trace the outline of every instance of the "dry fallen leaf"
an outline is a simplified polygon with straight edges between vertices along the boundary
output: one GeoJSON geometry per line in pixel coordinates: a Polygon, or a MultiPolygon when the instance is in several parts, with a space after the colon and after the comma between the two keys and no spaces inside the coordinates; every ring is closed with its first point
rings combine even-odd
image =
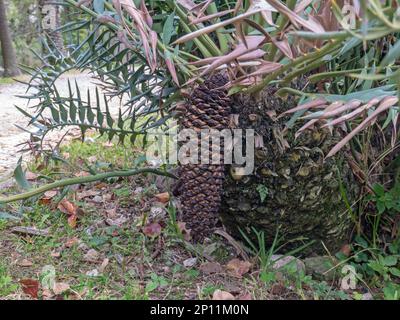
{"type": "Polygon", "coordinates": [[[59,251],[52,251],[51,253],[51,257],[56,258],[60,258],[61,256],[61,252],[59,251]]]}
{"type": "Polygon", "coordinates": [[[251,263],[247,261],[243,261],[235,258],[235,259],[232,260],[228,262],[228,263],[226,266],[227,269],[230,274],[240,278],[241,277],[249,271],[251,267],[251,263]]]}
{"type": "Polygon", "coordinates": [[[235,300],[252,300],[252,295],[249,293],[243,293],[245,294],[241,294],[235,298],[237,299],[235,300]]]}
{"type": "Polygon", "coordinates": [[[103,147],[110,148],[114,146],[115,145],[111,142],[106,142],[102,144],[103,147]]]}
{"type": "Polygon", "coordinates": [[[48,191],[44,193],[43,197],[39,200],[40,204],[44,205],[48,205],[52,202],[50,201],[59,193],[56,191],[48,191]]]}
{"type": "Polygon", "coordinates": [[[51,199],[55,197],[58,193],[58,191],[52,190],[50,191],[48,191],[44,193],[44,197],[51,199]]]}
{"type": "Polygon", "coordinates": [[[84,242],[80,242],[79,246],[78,244],[78,249],[82,251],[82,252],[86,252],[90,249],[84,242]]]}
{"type": "Polygon", "coordinates": [[[98,195],[94,196],[96,197],[92,197],[94,198],[90,200],[95,203],[100,203],[104,202],[103,199],[103,197],[98,195]]]}
{"type": "Polygon", "coordinates": [[[102,189],[106,187],[108,185],[106,183],[102,182],[97,184],[94,186],[96,189],[102,189]]]}
{"type": "Polygon", "coordinates": [[[104,193],[102,194],[103,202],[104,202],[108,203],[115,199],[115,195],[112,193],[108,193],[104,194],[104,193]]]}
{"type": "Polygon", "coordinates": [[[76,228],[77,224],[77,215],[72,215],[68,217],[68,225],[72,228],[76,228]]]}
{"type": "Polygon", "coordinates": [[[277,296],[281,296],[287,292],[287,288],[281,284],[280,283],[277,283],[273,284],[270,290],[270,293],[277,296]]]}
{"type": "Polygon", "coordinates": [[[147,225],[143,228],[143,232],[146,236],[155,237],[156,237],[160,235],[162,230],[161,225],[158,223],[152,223],[147,225]]]}
{"type": "Polygon", "coordinates": [[[18,266],[23,267],[30,267],[34,264],[29,260],[27,259],[23,259],[17,262],[17,264],[18,266]]]}
{"type": "Polygon", "coordinates": [[[90,173],[85,171],[83,171],[76,173],[75,176],[78,177],[85,177],[90,175],[90,173]]]}
{"type": "Polygon", "coordinates": [[[341,249],[340,252],[344,254],[347,257],[349,257],[351,253],[351,246],[349,244],[345,244],[341,249]]]}
{"type": "Polygon", "coordinates": [[[93,249],[90,249],[84,256],[84,260],[90,262],[96,262],[98,261],[100,256],[99,252],[93,249]]]}
{"type": "Polygon", "coordinates": [[[25,173],[25,176],[28,181],[33,181],[37,179],[38,177],[38,175],[34,173],[28,171],[28,172],[25,173]]]}
{"type": "Polygon", "coordinates": [[[190,241],[191,239],[191,229],[187,229],[186,227],[186,223],[184,222],[177,222],[178,229],[181,233],[186,241],[190,241]]]}
{"type": "Polygon", "coordinates": [[[44,206],[46,205],[50,205],[51,203],[51,199],[43,197],[44,198],[39,199],[39,204],[44,206]]]}
{"type": "Polygon", "coordinates": [[[68,300],[82,300],[82,295],[77,292],[71,292],[68,297],[68,300]]]}
{"type": "Polygon", "coordinates": [[[91,156],[86,159],[91,163],[95,163],[97,161],[97,157],[95,156],[91,156]]]}
{"type": "Polygon", "coordinates": [[[74,237],[69,239],[64,243],[66,244],[64,244],[66,248],[70,248],[77,244],[79,244],[80,240],[78,239],[80,238],[74,237]]]}
{"type": "Polygon", "coordinates": [[[98,269],[98,270],[100,273],[104,273],[105,270],[109,263],[109,259],[107,258],[105,258],[98,269]]]}
{"type": "Polygon", "coordinates": [[[202,264],[199,269],[205,274],[221,273],[223,269],[222,269],[221,265],[217,262],[206,262],[202,264]]]}
{"type": "Polygon", "coordinates": [[[128,218],[121,216],[119,218],[115,219],[109,219],[109,218],[105,220],[106,223],[111,226],[116,226],[120,227],[121,226],[128,221],[128,218]]]}
{"type": "Polygon", "coordinates": [[[78,192],[77,195],[77,199],[80,200],[90,197],[99,195],[99,191],[91,190],[83,190],[82,192],[78,192]]]}
{"type": "Polygon", "coordinates": [[[84,214],[83,210],[79,208],[73,203],[65,199],[64,199],[58,204],[57,208],[62,212],[69,216],[68,219],[68,225],[72,228],[76,228],[77,223],[78,215],[81,216],[84,214]]]}
{"type": "Polygon", "coordinates": [[[77,206],[71,202],[65,199],[64,199],[58,204],[57,208],[62,212],[70,216],[75,215],[76,215],[77,210],[77,206]]]}
{"type": "Polygon", "coordinates": [[[60,295],[65,292],[69,290],[70,288],[70,286],[68,284],[60,282],[61,283],[55,283],[53,287],[53,291],[55,295],[60,295]]]}
{"type": "Polygon", "coordinates": [[[234,296],[231,293],[217,289],[213,294],[213,296],[212,300],[235,300],[234,296]]]}
{"type": "Polygon", "coordinates": [[[117,209],[116,207],[111,209],[105,210],[105,212],[108,218],[113,219],[117,218],[117,209]]]}
{"type": "Polygon", "coordinates": [[[155,197],[158,201],[162,203],[166,203],[170,200],[170,196],[168,192],[164,192],[166,193],[162,193],[155,195],[155,197]]]}
{"type": "Polygon", "coordinates": [[[97,269],[92,269],[94,270],[87,271],[86,274],[87,276],[92,277],[96,277],[100,274],[99,273],[97,269]]]}
{"type": "Polygon", "coordinates": [[[47,229],[37,229],[34,227],[29,227],[17,226],[19,227],[14,227],[10,230],[14,233],[22,234],[27,235],[43,236],[47,236],[49,235],[49,231],[47,227],[47,229]]]}
{"type": "Polygon", "coordinates": [[[31,279],[23,279],[18,282],[21,284],[21,285],[23,292],[28,295],[35,299],[37,299],[38,298],[39,282],[35,280],[31,279]]]}
{"type": "Polygon", "coordinates": [[[68,160],[70,157],[70,153],[66,152],[63,152],[62,155],[64,159],[68,160]]]}
{"type": "Polygon", "coordinates": [[[189,268],[193,267],[197,262],[197,258],[195,256],[194,258],[190,258],[183,261],[183,263],[184,267],[189,268]]]}
{"type": "Polygon", "coordinates": [[[54,293],[51,290],[47,289],[43,289],[42,292],[42,296],[44,300],[48,299],[52,299],[50,298],[54,297],[54,293]]]}

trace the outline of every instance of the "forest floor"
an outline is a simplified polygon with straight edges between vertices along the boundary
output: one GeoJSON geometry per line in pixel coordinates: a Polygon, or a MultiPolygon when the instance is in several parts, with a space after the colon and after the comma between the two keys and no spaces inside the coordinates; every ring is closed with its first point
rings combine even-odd
{"type": "MultiPolygon", "coordinates": [[[[21,205],[16,203],[0,208],[0,212],[13,215],[0,221],[0,299],[222,299],[352,299],[353,293],[358,291],[360,296],[367,292],[365,288],[359,287],[360,291],[352,290],[348,292],[340,290],[340,276],[329,273],[329,279],[315,278],[301,260],[268,253],[260,264],[260,257],[249,250],[249,245],[230,238],[222,229],[203,243],[194,245],[189,242],[190,233],[181,222],[176,220],[176,209],[162,179],[147,175],[75,186],[67,189],[48,192],[21,205]],[[49,285],[50,278],[54,284],[49,285]]],[[[32,185],[42,185],[48,180],[87,175],[85,160],[95,170],[125,168],[127,163],[140,163],[143,154],[138,147],[127,153],[127,147],[92,135],[92,139],[83,143],[77,138],[64,145],[60,150],[69,163],[51,161],[44,167],[41,160],[28,162],[26,177],[32,185]]],[[[1,195],[14,194],[20,191],[16,185],[0,191],[1,195]]]]}
{"type": "MultiPolygon", "coordinates": [[[[400,250],[396,254],[372,260],[368,248],[349,247],[335,257],[311,258],[302,259],[277,254],[273,248],[261,248],[258,243],[242,242],[231,238],[222,229],[201,244],[191,244],[189,231],[176,215],[176,202],[169,193],[167,180],[149,175],[143,175],[127,178],[113,179],[51,191],[22,203],[14,203],[0,207],[0,299],[232,299],[354,299],[361,300],[386,297],[398,298],[398,287],[383,287],[384,280],[390,279],[390,272],[400,273],[398,269],[394,270],[400,250]],[[384,275],[374,274],[368,283],[361,276],[346,282],[340,271],[354,256],[360,269],[373,262],[384,271],[384,275]]],[[[77,134],[72,132],[69,141],[61,146],[60,153],[66,161],[27,158],[25,175],[31,185],[36,186],[68,177],[86,176],[91,171],[100,172],[146,165],[143,151],[139,145],[119,144],[89,132],[89,138],[82,142],[77,134]]],[[[26,121],[12,105],[22,106],[25,101],[13,96],[25,92],[24,86],[15,84],[0,85],[0,129],[0,176],[7,177],[15,166],[18,158],[16,145],[30,136],[15,127],[15,122],[25,127],[26,121]]],[[[2,184],[0,179],[0,197],[22,192],[15,183],[2,184]]],[[[74,75],[82,88],[94,88],[88,75],[74,75]]],[[[59,80],[60,87],[66,86],[66,77],[59,80]]],[[[374,251],[374,259],[380,255],[374,251]]],[[[117,102],[113,108],[118,111],[117,102]]]]}

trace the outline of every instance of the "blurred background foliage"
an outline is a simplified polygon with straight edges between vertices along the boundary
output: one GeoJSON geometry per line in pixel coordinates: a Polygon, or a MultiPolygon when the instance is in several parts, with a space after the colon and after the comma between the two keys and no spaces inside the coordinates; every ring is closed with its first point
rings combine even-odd
{"type": "MultiPolygon", "coordinates": [[[[44,34],[41,23],[41,13],[40,8],[45,0],[4,0],[7,12],[8,23],[13,41],[18,63],[24,65],[34,67],[40,67],[42,63],[41,59],[35,53],[42,54],[45,50],[45,46],[43,43],[43,38],[44,34]]],[[[79,19],[80,15],[78,11],[72,11],[67,7],[59,5],[61,21],[59,25],[63,25],[76,19],[79,19]]],[[[72,33],[63,33],[64,43],[77,43],[77,37],[84,37],[86,33],[85,29],[80,31],[72,33]]],[[[0,65],[3,65],[3,60],[0,48],[0,65]]],[[[50,3],[60,3],[60,1],[47,1],[50,3]]]]}

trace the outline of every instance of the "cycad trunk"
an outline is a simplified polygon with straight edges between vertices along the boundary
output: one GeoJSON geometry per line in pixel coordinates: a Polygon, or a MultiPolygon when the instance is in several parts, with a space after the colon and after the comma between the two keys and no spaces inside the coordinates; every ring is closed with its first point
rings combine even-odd
{"type": "MultiPolygon", "coordinates": [[[[289,117],[276,119],[274,113],[279,114],[295,106],[295,101],[290,96],[286,102],[273,96],[273,91],[265,91],[260,103],[248,99],[239,103],[239,122],[241,128],[253,128],[257,134],[263,137],[264,146],[255,150],[255,171],[253,175],[226,179],[222,200],[221,213],[223,223],[232,234],[240,235],[239,229],[250,235],[253,234],[252,227],[259,231],[264,231],[267,245],[271,245],[279,227],[279,235],[286,241],[303,238],[303,242],[315,240],[314,244],[306,249],[305,254],[324,252],[323,242],[328,249],[334,252],[342,246],[348,239],[352,225],[351,216],[345,203],[345,199],[351,203],[359,188],[345,159],[345,151],[334,158],[324,160],[326,153],[341,139],[336,132],[332,136],[329,131],[320,129],[305,132],[295,139],[294,134],[300,124],[289,130],[284,129],[289,117]]],[[[294,242],[286,246],[286,250],[292,249],[302,243],[294,242]]]]}
{"type": "Polygon", "coordinates": [[[2,55],[3,59],[4,69],[4,76],[15,76],[21,74],[17,64],[15,51],[14,49],[7,18],[6,9],[4,0],[0,0],[0,38],[2,55]]]}
{"type": "Polygon", "coordinates": [[[180,196],[183,212],[182,218],[191,230],[196,241],[212,234],[218,219],[218,211],[225,227],[234,235],[240,236],[240,229],[251,236],[253,227],[258,231],[264,231],[265,235],[266,245],[271,245],[279,227],[279,236],[291,243],[284,248],[288,250],[301,244],[289,241],[300,238],[304,242],[316,240],[303,254],[324,252],[323,241],[327,249],[334,251],[347,241],[352,224],[345,198],[350,204],[359,188],[345,159],[345,150],[335,157],[325,160],[325,155],[341,139],[336,131],[333,135],[327,130],[318,130],[306,131],[295,140],[294,134],[300,123],[291,129],[285,129],[288,117],[277,119],[277,115],[295,106],[295,99],[291,96],[285,101],[275,97],[271,89],[265,91],[260,103],[250,98],[237,97],[235,101],[219,86],[227,81],[217,77],[208,80],[202,85],[193,90],[187,103],[180,108],[182,128],[198,129],[215,127],[221,129],[228,127],[229,113],[239,114],[239,128],[254,129],[256,134],[263,138],[263,146],[258,143],[255,152],[255,173],[247,176],[230,175],[231,170],[222,164],[216,166],[206,165],[191,165],[181,166],[179,183],[176,194],[180,196]]]}

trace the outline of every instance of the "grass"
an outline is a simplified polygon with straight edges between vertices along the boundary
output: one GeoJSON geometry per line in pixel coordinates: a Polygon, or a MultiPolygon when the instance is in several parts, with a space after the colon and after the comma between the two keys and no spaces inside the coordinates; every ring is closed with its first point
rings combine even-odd
{"type": "Polygon", "coordinates": [[[9,275],[7,266],[5,264],[1,263],[0,264],[0,296],[6,296],[11,294],[15,292],[18,288],[18,287],[13,281],[12,277],[9,275]]]}
{"type": "Polygon", "coordinates": [[[16,81],[12,78],[8,77],[0,77],[0,85],[7,85],[12,84],[16,81]]]}
{"type": "Polygon", "coordinates": [[[16,81],[14,80],[25,81],[29,80],[29,77],[26,75],[19,75],[21,76],[11,77],[0,77],[0,86],[3,85],[8,85],[16,83],[16,81]]]}
{"type": "MultiPolygon", "coordinates": [[[[29,267],[20,267],[17,263],[7,262],[12,277],[7,278],[11,285],[16,286],[21,295],[21,289],[18,283],[18,279],[29,278],[35,279],[45,265],[55,266],[57,281],[67,282],[72,290],[65,294],[64,298],[74,298],[75,292],[85,299],[141,299],[162,298],[183,299],[188,297],[198,298],[198,286],[207,287],[197,269],[183,267],[182,262],[193,255],[184,250],[176,241],[168,227],[168,215],[159,220],[164,226],[162,234],[154,239],[145,236],[142,231],[143,222],[152,220],[151,213],[152,206],[163,206],[154,202],[154,195],[158,192],[151,177],[140,177],[136,178],[89,185],[78,191],[99,190],[99,194],[113,198],[100,204],[93,202],[93,196],[78,201],[73,191],[66,196],[86,213],[80,218],[76,229],[69,226],[65,215],[50,205],[44,205],[36,201],[24,204],[30,206],[19,208],[14,204],[7,209],[14,212],[22,210],[23,219],[17,225],[49,230],[50,237],[17,235],[10,231],[15,222],[0,220],[0,259],[18,251],[18,261],[25,258],[33,264],[29,267]],[[118,215],[126,217],[127,221],[121,226],[108,225],[104,220],[107,211],[115,209],[118,215]],[[100,256],[96,263],[85,261],[85,255],[90,248],[96,250],[100,256]],[[92,271],[97,269],[107,258],[109,262],[104,272],[94,277],[92,271]],[[71,246],[72,239],[79,239],[71,246]]],[[[33,162],[28,165],[28,171],[55,178],[77,174],[89,168],[96,170],[107,170],[111,168],[124,168],[138,157],[140,153],[127,152],[125,147],[116,143],[111,144],[100,138],[94,144],[90,139],[85,143],[74,141],[62,148],[62,154],[67,158],[68,164],[51,160],[46,167],[37,162],[33,162]]],[[[207,276],[207,282],[216,282],[215,286],[222,287],[224,276],[216,275],[214,281],[212,276],[207,276]]],[[[0,294],[4,298],[12,293],[4,290],[0,294]]],[[[222,255],[219,250],[216,255],[218,259],[222,255]]],[[[204,261],[200,256],[199,264],[204,261]]],[[[7,190],[12,193],[17,190],[7,190]]],[[[202,296],[207,299],[210,295],[202,296]]]]}
{"type": "MultiPolygon", "coordinates": [[[[13,77],[1,77],[0,75],[0,86],[3,85],[10,85],[16,83],[16,80],[23,81],[29,81],[30,79],[30,77],[28,75],[24,74],[19,76],[13,77]]],[[[81,74],[81,72],[75,69],[72,69],[65,73],[65,75],[77,75],[81,74]]]]}
{"type": "MultiPolygon", "coordinates": [[[[226,269],[227,262],[238,257],[235,248],[221,237],[214,236],[207,242],[195,246],[195,251],[183,245],[179,236],[172,204],[158,203],[154,195],[164,190],[158,190],[153,176],[139,176],[131,178],[118,179],[81,186],[62,191],[50,200],[34,199],[21,204],[13,204],[0,210],[22,216],[20,221],[0,220],[0,299],[32,298],[24,292],[20,284],[20,279],[32,279],[40,283],[44,268],[55,268],[55,282],[68,284],[69,289],[58,295],[54,293],[49,296],[41,285],[38,293],[39,299],[124,299],[128,300],[145,299],[210,299],[217,289],[231,292],[234,296],[255,299],[354,299],[354,293],[341,290],[338,282],[332,283],[315,279],[311,276],[288,265],[285,270],[273,270],[270,263],[262,263],[268,253],[256,247],[261,243],[252,244],[255,254],[263,253],[265,257],[252,256],[250,260],[253,267],[241,277],[235,276],[226,269]],[[82,209],[75,228],[70,225],[66,214],[57,209],[57,204],[64,197],[82,209]],[[48,232],[48,236],[37,236],[12,232],[14,226],[34,227],[48,232]],[[157,222],[161,227],[161,234],[145,234],[143,226],[157,222]],[[206,252],[221,269],[217,272],[209,272],[205,266],[210,263],[200,252],[206,252]],[[190,258],[197,258],[195,265],[186,265],[190,258]],[[89,250],[96,253],[95,259],[88,259],[89,250]]],[[[109,144],[105,139],[92,136],[86,142],[72,141],[62,147],[61,154],[68,160],[64,162],[52,160],[42,163],[43,159],[29,164],[28,170],[39,175],[56,179],[78,175],[90,170],[101,171],[132,166],[142,155],[140,148],[120,145],[114,141],[109,144]]],[[[388,287],[386,295],[396,296],[396,288],[388,287]]],[[[32,183],[46,183],[44,179],[39,178],[32,183]]],[[[9,189],[6,193],[15,193],[18,189],[9,189]]],[[[247,252],[246,243],[239,243],[247,252]]],[[[382,289],[378,295],[384,295],[382,289]]]]}

